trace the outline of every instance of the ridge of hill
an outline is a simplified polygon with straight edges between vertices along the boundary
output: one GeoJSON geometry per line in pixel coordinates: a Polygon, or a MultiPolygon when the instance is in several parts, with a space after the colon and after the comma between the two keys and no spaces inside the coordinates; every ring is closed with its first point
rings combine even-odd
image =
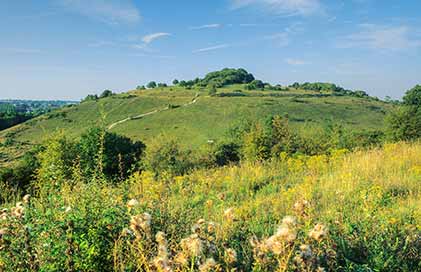
{"type": "Polygon", "coordinates": [[[160,134],[164,134],[175,137],[181,144],[191,147],[197,147],[206,143],[210,140],[217,141],[223,140],[229,129],[243,120],[260,121],[271,115],[288,115],[292,126],[298,129],[309,130],[309,128],[322,127],[328,124],[337,124],[360,131],[367,130],[382,130],[384,117],[393,105],[368,96],[355,96],[352,91],[342,92],[321,88],[310,91],[308,83],[303,90],[300,85],[287,87],[273,86],[264,83],[262,90],[252,75],[240,69],[241,76],[235,77],[230,69],[226,80],[215,77],[215,72],[201,80],[193,81],[193,85],[180,82],[176,85],[156,87],[149,89],[140,88],[120,94],[111,94],[101,98],[88,99],[77,105],[70,105],[53,111],[1,132],[0,133],[0,165],[13,161],[34,144],[40,143],[47,137],[57,131],[62,131],[72,137],[78,137],[90,127],[98,126],[106,128],[112,131],[146,143],[160,134]],[[217,82],[218,88],[214,87],[217,82]]]}

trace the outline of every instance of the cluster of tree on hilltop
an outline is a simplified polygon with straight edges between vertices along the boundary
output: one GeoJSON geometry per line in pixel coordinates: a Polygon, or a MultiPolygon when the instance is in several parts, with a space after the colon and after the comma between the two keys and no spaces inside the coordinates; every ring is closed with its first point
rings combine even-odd
{"type": "Polygon", "coordinates": [[[321,91],[319,92],[327,91],[334,92],[334,93],[346,95],[358,97],[369,97],[369,96],[365,91],[359,90],[354,91],[345,89],[332,83],[325,83],[319,82],[311,83],[307,82],[302,84],[295,82],[295,83],[289,86],[289,87],[297,89],[309,90],[314,91],[321,91]]]}
{"type": "MultiPolygon", "coordinates": [[[[363,98],[370,97],[365,91],[359,90],[354,91],[343,88],[332,83],[324,83],[320,82],[310,83],[308,82],[301,84],[297,82],[287,87],[282,86],[278,84],[274,86],[268,83],[255,78],[254,75],[241,68],[237,69],[227,68],[221,69],[223,70],[208,73],[204,78],[197,78],[193,80],[181,80],[175,79],[172,83],[176,86],[184,87],[188,89],[195,87],[204,88],[209,88],[215,92],[215,89],[235,84],[245,84],[245,90],[262,90],[285,91],[290,89],[290,88],[323,92],[324,91],[334,92],[337,95],[345,95],[363,98]]],[[[152,89],[159,87],[167,87],[167,84],[163,83],[156,83],[155,81],[151,81],[146,86],[138,86],[137,90],[152,89]]]]}

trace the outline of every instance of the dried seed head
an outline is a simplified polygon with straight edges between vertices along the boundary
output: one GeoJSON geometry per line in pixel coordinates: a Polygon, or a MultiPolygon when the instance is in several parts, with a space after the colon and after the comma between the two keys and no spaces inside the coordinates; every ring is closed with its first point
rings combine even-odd
{"type": "Polygon", "coordinates": [[[193,234],[186,238],[181,240],[180,244],[184,251],[190,255],[188,256],[192,256],[196,257],[202,254],[203,250],[203,244],[200,238],[197,234],[193,234]]]}
{"type": "Polygon", "coordinates": [[[134,232],[136,236],[139,236],[140,235],[142,231],[148,236],[150,237],[151,229],[150,230],[151,222],[151,215],[147,213],[142,213],[144,214],[133,216],[131,217],[130,226],[130,227],[134,232]]]}
{"type": "Polygon", "coordinates": [[[217,265],[216,261],[212,258],[207,258],[209,259],[206,259],[205,263],[199,266],[199,271],[202,272],[206,272],[210,271],[216,267],[217,265]]]}
{"type": "Polygon", "coordinates": [[[184,253],[178,253],[174,258],[174,262],[182,266],[187,266],[188,262],[188,259],[184,253]]]}
{"type": "Polygon", "coordinates": [[[215,233],[216,229],[216,224],[213,222],[209,222],[207,227],[207,231],[211,234],[215,233]]]}
{"type": "Polygon", "coordinates": [[[5,228],[1,229],[0,230],[0,238],[2,238],[2,236],[6,235],[8,232],[9,231],[5,228]]]}
{"type": "Polygon", "coordinates": [[[310,246],[304,244],[300,246],[300,257],[302,257],[304,259],[308,259],[312,257],[312,251],[310,246]]]}
{"type": "Polygon", "coordinates": [[[316,226],[309,232],[309,236],[317,241],[321,241],[327,234],[328,230],[326,226],[322,224],[318,223],[320,224],[316,224],[316,226]]]}
{"type": "Polygon", "coordinates": [[[8,216],[7,209],[3,209],[1,213],[0,214],[0,220],[6,220],[8,216]]]}
{"type": "Polygon", "coordinates": [[[287,242],[293,242],[296,238],[297,234],[295,230],[291,228],[286,225],[281,225],[274,236],[279,240],[281,240],[287,242]]]}
{"type": "Polygon", "coordinates": [[[296,224],[296,219],[292,216],[285,216],[282,221],[282,225],[285,225],[289,227],[294,227],[296,224]]]}
{"type": "Polygon", "coordinates": [[[131,209],[137,206],[138,204],[139,206],[139,202],[135,199],[132,199],[128,201],[127,206],[130,210],[131,209]]]}
{"type": "Polygon", "coordinates": [[[12,217],[13,216],[17,218],[22,218],[24,214],[25,208],[21,205],[20,201],[19,204],[18,202],[15,208],[14,206],[11,210],[12,217]]]}
{"type": "Polygon", "coordinates": [[[226,259],[229,264],[232,264],[237,262],[237,254],[235,250],[231,248],[227,248],[229,249],[226,249],[225,253],[226,255],[226,259]]]}
{"type": "Polygon", "coordinates": [[[295,211],[297,214],[302,216],[306,215],[306,211],[310,205],[310,203],[306,200],[300,200],[296,202],[293,207],[295,211]]]}
{"type": "Polygon", "coordinates": [[[155,237],[158,244],[163,245],[167,245],[167,242],[165,233],[161,231],[159,231],[156,235],[155,237]]]}
{"type": "Polygon", "coordinates": [[[23,202],[26,204],[28,204],[30,200],[31,196],[28,194],[26,194],[23,198],[23,202]]]}

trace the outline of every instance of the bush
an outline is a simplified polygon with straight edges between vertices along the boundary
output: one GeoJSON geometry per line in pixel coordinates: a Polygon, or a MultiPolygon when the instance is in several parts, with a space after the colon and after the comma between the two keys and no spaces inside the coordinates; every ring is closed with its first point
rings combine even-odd
{"type": "Polygon", "coordinates": [[[240,147],[238,144],[234,143],[224,143],[217,145],[217,146],[215,150],[214,150],[212,155],[216,166],[223,166],[228,165],[232,163],[238,163],[240,160],[240,147]]]}
{"type": "Polygon", "coordinates": [[[80,159],[80,166],[86,177],[91,177],[96,174],[104,175],[109,179],[116,179],[128,177],[136,164],[140,159],[146,146],[141,142],[134,142],[129,138],[105,131],[99,128],[91,128],[81,138],[79,143],[77,145],[78,155],[80,159]]]}
{"type": "Polygon", "coordinates": [[[113,96],[114,94],[112,91],[108,90],[104,90],[100,96],[100,98],[104,98],[113,96]]]}
{"type": "Polygon", "coordinates": [[[145,160],[146,168],[152,172],[157,176],[166,176],[164,175],[177,176],[182,175],[188,172],[192,167],[191,158],[190,156],[191,152],[182,150],[174,139],[169,139],[163,136],[159,136],[154,142],[147,146],[145,160]]]}

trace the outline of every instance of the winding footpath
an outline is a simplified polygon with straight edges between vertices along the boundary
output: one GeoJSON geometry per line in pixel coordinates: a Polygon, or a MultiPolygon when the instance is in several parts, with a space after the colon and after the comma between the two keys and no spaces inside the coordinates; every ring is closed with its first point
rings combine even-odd
{"type": "MultiPolygon", "coordinates": [[[[121,124],[132,120],[136,120],[141,119],[147,116],[153,115],[154,114],[172,109],[174,109],[172,107],[168,106],[162,109],[157,109],[153,111],[142,114],[135,116],[129,117],[125,119],[121,120],[111,124],[108,128],[108,130],[110,130],[114,128],[116,126],[121,124]]],[[[196,103],[198,101],[199,95],[200,94],[196,94],[192,101],[189,102],[180,106],[181,107],[186,107],[196,103]]]]}

